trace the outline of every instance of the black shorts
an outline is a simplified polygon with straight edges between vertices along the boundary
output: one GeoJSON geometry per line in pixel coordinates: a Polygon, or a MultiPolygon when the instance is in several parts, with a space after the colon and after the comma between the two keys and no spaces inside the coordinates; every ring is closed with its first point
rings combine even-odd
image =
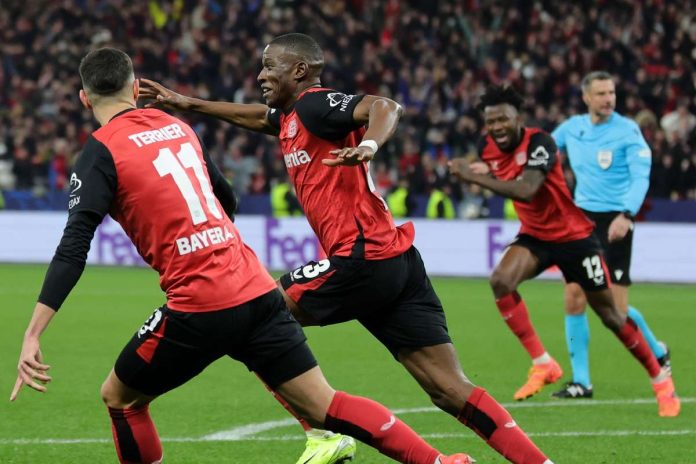
{"type": "Polygon", "coordinates": [[[541,240],[525,234],[519,234],[510,244],[524,247],[530,250],[539,260],[537,275],[549,267],[555,265],[559,267],[566,281],[578,283],[584,290],[593,291],[607,289],[610,281],[607,277],[607,269],[598,240],[592,235],[584,239],[560,243],[555,243],[541,240]]]}
{"type": "Polygon", "coordinates": [[[594,232],[598,239],[604,252],[605,259],[610,272],[612,282],[625,286],[631,285],[630,273],[630,269],[632,250],[633,234],[633,230],[629,230],[625,237],[621,240],[609,243],[608,238],[608,231],[611,223],[621,212],[594,212],[583,210],[589,219],[595,222],[596,227],[594,232]]]}
{"type": "Polygon", "coordinates": [[[427,275],[420,254],[414,246],[401,255],[383,260],[367,260],[360,258],[334,256],[318,262],[311,262],[282,276],[280,281],[287,294],[306,312],[323,325],[328,325],[356,319],[373,334],[396,357],[401,348],[418,348],[452,342],[448,334],[444,311],[427,275]]]}
{"type": "Polygon", "coordinates": [[[121,381],[133,389],[151,396],[160,395],[183,384],[203,371],[209,364],[226,355],[244,363],[248,369],[256,372],[272,389],[316,366],[317,362],[307,345],[305,336],[299,324],[288,311],[280,291],[276,289],[244,304],[228,309],[206,312],[184,312],[172,310],[164,306],[156,310],[123,349],[115,365],[115,373],[121,381]]]}

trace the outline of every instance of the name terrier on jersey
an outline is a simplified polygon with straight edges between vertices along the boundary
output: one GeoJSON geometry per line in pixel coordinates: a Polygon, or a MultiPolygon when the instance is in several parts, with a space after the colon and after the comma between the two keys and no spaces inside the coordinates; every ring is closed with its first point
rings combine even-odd
{"type": "Polygon", "coordinates": [[[178,249],[180,255],[185,255],[210,246],[226,242],[235,238],[235,235],[225,227],[216,226],[184,237],[177,238],[176,242],[178,249]]]}
{"type": "Polygon", "coordinates": [[[176,139],[183,137],[187,137],[180,125],[175,123],[161,128],[137,133],[128,136],[128,138],[136,144],[139,148],[152,143],[176,139]]]}

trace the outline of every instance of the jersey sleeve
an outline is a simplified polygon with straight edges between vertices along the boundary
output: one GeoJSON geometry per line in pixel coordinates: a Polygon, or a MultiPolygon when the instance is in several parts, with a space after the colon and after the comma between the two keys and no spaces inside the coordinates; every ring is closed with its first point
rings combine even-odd
{"type": "Polygon", "coordinates": [[[70,178],[69,214],[86,211],[94,212],[102,217],[108,213],[115,195],[117,186],[117,176],[113,158],[105,145],[90,136],[76,163],[70,178]]]}
{"type": "Polygon", "coordinates": [[[639,211],[649,187],[649,180],[651,167],[652,155],[651,150],[644,138],[637,124],[632,123],[625,136],[626,144],[626,161],[628,166],[630,179],[630,186],[623,199],[624,210],[628,210],[635,215],[639,211]]]}
{"type": "Polygon", "coordinates": [[[278,130],[280,130],[280,118],[281,114],[280,110],[273,108],[269,108],[266,115],[267,119],[272,127],[273,127],[278,130]]]}
{"type": "Polygon", "coordinates": [[[525,169],[540,170],[547,174],[558,160],[557,151],[557,147],[552,137],[544,132],[539,132],[532,135],[528,146],[527,163],[525,169]]]}
{"type": "Polygon", "coordinates": [[[568,121],[561,124],[553,131],[551,135],[555,142],[558,149],[565,152],[566,150],[566,134],[568,125],[568,121]]]}
{"type": "Polygon", "coordinates": [[[47,271],[38,301],[56,310],[60,308],[66,298],[79,279],[84,268],[92,239],[98,226],[109,210],[117,189],[116,171],[112,156],[106,147],[91,136],[79,157],[70,178],[69,215],[63,235],[47,271]]]}
{"type": "Polygon", "coordinates": [[[483,154],[488,142],[487,136],[481,136],[478,140],[477,144],[476,155],[478,159],[478,160],[483,161],[483,154]]]}
{"type": "Polygon", "coordinates": [[[341,93],[333,90],[310,92],[303,96],[296,104],[296,111],[303,125],[314,135],[327,140],[337,140],[345,137],[351,132],[362,127],[362,124],[355,122],[353,116],[354,110],[358,103],[363,99],[364,95],[354,95],[341,93]]]}

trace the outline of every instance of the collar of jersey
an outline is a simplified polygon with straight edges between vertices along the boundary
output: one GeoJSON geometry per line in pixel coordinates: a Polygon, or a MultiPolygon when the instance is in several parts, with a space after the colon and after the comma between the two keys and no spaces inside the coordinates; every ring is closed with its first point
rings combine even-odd
{"type": "Polygon", "coordinates": [[[138,108],[128,108],[126,109],[121,111],[114,115],[109,121],[110,122],[120,116],[131,111],[133,111],[137,109],[138,108]]]}

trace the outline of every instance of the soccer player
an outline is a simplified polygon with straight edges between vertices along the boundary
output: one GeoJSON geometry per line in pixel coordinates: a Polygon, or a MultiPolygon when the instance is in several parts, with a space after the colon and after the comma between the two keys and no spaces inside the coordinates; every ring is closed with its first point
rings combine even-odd
{"type": "MultiPolygon", "coordinates": [[[[611,278],[613,298],[618,308],[636,323],[643,333],[661,366],[670,367],[669,352],[664,344],[658,341],[638,309],[629,305],[630,267],[635,216],[640,208],[648,189],[651,163],[651,152],[636,123],[614,111],[616,102],[615,86],[610,74],[602,71],[589,73],[582,81],[583,100],[588,107],[588,113],[572,117],[556,128],[552,135],[559,149],[566,153],[575,178],[575,202],[596,225],[595,233],[601,244],[611,278]]],[[[571,381],[552,396],[563,398],[591,398],[593,393],[589,370],[589,326],[585,312],[586,300],[580,286],[569,282],[565,288],[565,329],[573,376],[571,381]]]]}
{"type": "MultiPolygon", "coordinates": [[[[497,451],[512,462],[532,464],[550,462],[517,425],[508,412],[483,389],[472,384],[463,373],[448,332],[442,306],[431,285],[418,251],[413,247],[414,231],[412,222],[396,227],[384,201],[375,190],[369,174],[369,161],[394,132],[401,114],[400,105],[386,98],[369,95],[351,95],[321,86],[320,75],[324,63],[322,50],[312,38],[303,34],[293,33],[274,38],[263,52],[262,68],[258,77],[267,105],[203,101],[177,94],[152,81],[143,80],[144,95],[172,108],[195,111],[220,118],[245,128],[278,136],[288,172],[306,216],[329,259],[311,262],[282,276],[279,285],[294,315],[304,325],[328,325],[355,319],[371,332],[415,378],[435,404],[472,429],[497,451]]],[[[318,463],[336,462],[331,459],[314,460],[315,449],[311,446],[298,462],[318,463]]]]}
{"type": "Polygon", "coordinates": [[[79,96],[84,106],[92,110],[101,127],[91,135],[72,172],[69,214],[64,234],[48,270],[39,299],[24,338],[12,400],[24,384],[43,392],[51,378],[41,355],[39,338],[81,275],[94,231],[108,212],[122,225],[146,262],[160,273],[160,283],[168,301],[154,312],[123,350],[100,391],[111,418],[113,437],[120,463],[160,463],[163,455],[160,440],[149,413],[149,404],[157,397],[193,378],[212,362],[225,355],[241,361],[286,400],[310,424],[340,432],[349,432],[397,461],[416,464],[470,464],[468,455],[443,456],[380,404],[331,389],[308,347],[300,325],[291,316],[273,279],[261,265],[252,250],[245,245],[231,219],[236,204],[232,191],[201,145],[193,130],[185,123],[157,109],[136,109],[135,102],[139,89],[129,56],[118,50],[107,48],[90,52],[79,64],[83,86],[79,96]]]}
{"type": "Polygon", "coordinates": [[[515,399],[522,400],[536,394],[547,384],[557,381],[563,374],[559,364],[549,355],[533,327],[526,306],[517,289],[523,281],[533,278],[549,266],[558,265],[566,280],[581,287],[588,302],[607,328],[611,330],[649,373],[656,396],[661,416],[677,416],[680,408],[669,369],[661,368],[639,328],[616,307],[612,298],[610,283],[599,243],[592,233],[593,225],[573,202],[565,182],[558,158],[557,148],[551,136],[539,129],[523,127],[518,111],[523,98],[510,87],[493,86],[488,88],[479,105],[488,132],[479,145],[480,161],[471,162],[461,157],[450,162],[451,172],[466,182],[474,183],[512,199],[521,223],[520,232],[508,247],[493,272],[490,281],[497,305],[507,325],[518,338],[532,359],[528,380],[514,395],[515,399]]]}

